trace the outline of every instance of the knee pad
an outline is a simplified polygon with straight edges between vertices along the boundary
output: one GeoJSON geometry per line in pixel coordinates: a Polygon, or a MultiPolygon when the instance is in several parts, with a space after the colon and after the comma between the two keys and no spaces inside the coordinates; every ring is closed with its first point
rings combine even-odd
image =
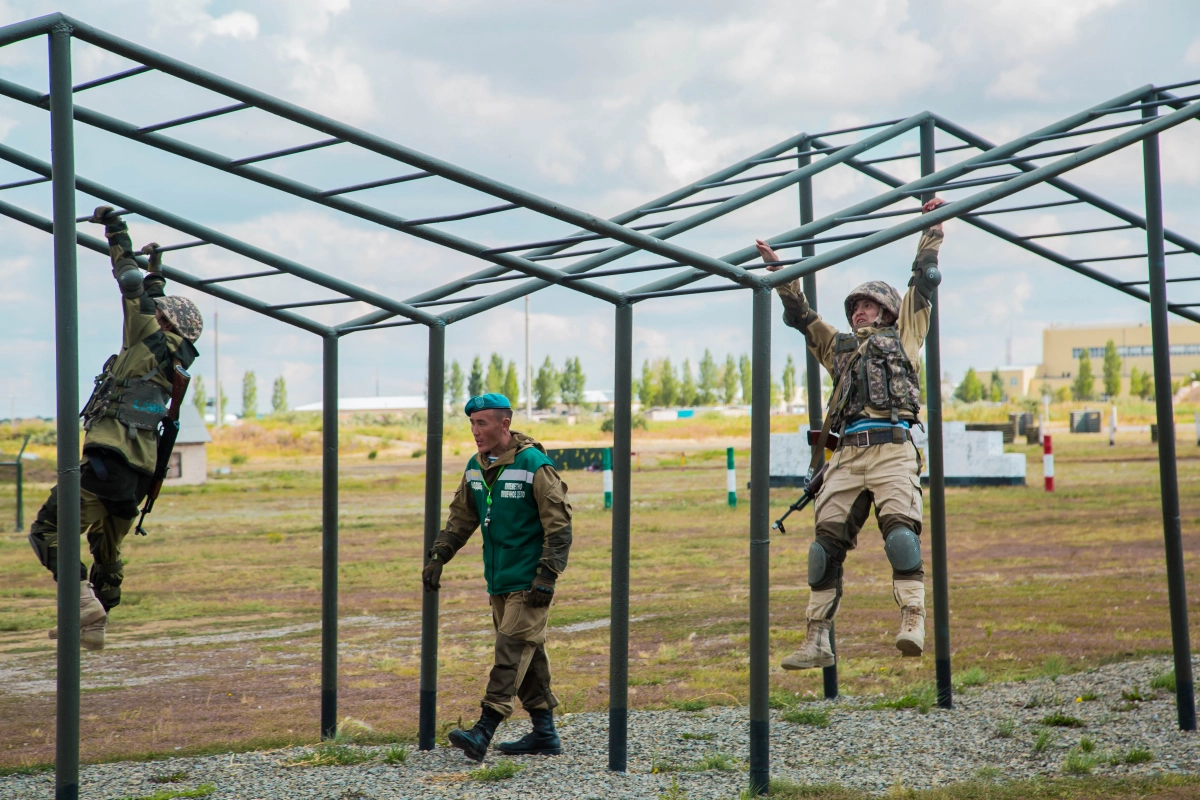
{"type": "Polygon", "coordinates": [[[46,541],[42,532],[38,530],[36,524],[31,529],[28,535],[28,540],[40,563],[53,573],[57,573],[57,548],[51,548],[46,541]]]}
{"type": "Polygon", "coordinates": [[[885,553],[895,573],[911,573],[921,568],[923,564],[920,547],[920,541],[918,536],[912,529],[905,527],[896,527],[889,531],[885,538],[885,553]]]}
{"type": "Polygon", "coordinates": [[[829,588],[835,584],[839,584],[842,571],[840,558],[830,554],[819,539],[813,541],[810,545],[808,556],[808,581],[811,588],[818,590],[829,588]]]}
{"type": "Polygon", "coordinates": [[[107,611],[120,604],[121,592],[121,584],[123,580],[123,562],[119,560],[113,564],[105,565],[93,563],[88,579],[92,584],[97,598],[107,611]]]}

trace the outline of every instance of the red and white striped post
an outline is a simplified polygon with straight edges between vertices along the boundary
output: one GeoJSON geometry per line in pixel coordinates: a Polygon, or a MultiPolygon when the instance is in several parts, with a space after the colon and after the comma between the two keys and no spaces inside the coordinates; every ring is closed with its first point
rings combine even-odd
{"type": "Polygon", "coordinates": [[[1046,434],[1043,438],[1043,450],[1044,480],[1045,492],[1054,492],[1054,465],[1052,449],[1052,440],[1050,435],[1046,434]]]}

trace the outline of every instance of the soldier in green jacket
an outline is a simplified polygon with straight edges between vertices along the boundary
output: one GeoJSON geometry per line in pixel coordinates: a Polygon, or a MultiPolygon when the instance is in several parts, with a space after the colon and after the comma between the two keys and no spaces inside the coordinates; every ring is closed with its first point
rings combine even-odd
{"type": "MultiPolygon", "coordinates": [[[[81,645],[94,651],[104,648],[107,613],[120,602],[123,571],[120,545],[138,517],[138,507],[150,489],[158,455],[159,423],[166,415],[175,364],[187,369],[198,355],[194,345],[202,331],[202,319],[196,306],[187,298],[165,295],[156,244],[147,245],[142,251],[149,257],[149,271],[144,275],[137,263],[126,223],[108,206],[97,207],[90,221],[105,225],[114,275],[122,295],[124,324],[121,351],[107,360],[82,415],[85,434],[80,478],[81,492],[81,532],[86,535],[93,562],[90,570],[79,564],[81,645]]],[[[56,485],[31,526],[29,541],[40,562],[58,579],[58,494],[56,485]]]]}
{"type": "Polygon", "coordinates": [[[565,570],[572,538],[572,509],[567,497],[567,489],[541,445],[530,437],[510,429],[512,410],[508,398],[491,393],[471,398],[465,407],[479,453],[471,457],[450,506],[448,522],[436,539],[423,573],[425,591],[438,591],[442,569],[478,527],[482,527],[484,571],[496,635],[494,659],[479,720],[471,730],[451,730],[448,740],[473,760],[482,761],[498,724],[512,714],[514,695],[530,715],[534,730],[520,739],[496,746],[505,754],[561,754],[561,744],[553,723],[553,709],[560,703],[550,689],[551,673],[545,645],[548,614],[558,576],[565,570]]]}

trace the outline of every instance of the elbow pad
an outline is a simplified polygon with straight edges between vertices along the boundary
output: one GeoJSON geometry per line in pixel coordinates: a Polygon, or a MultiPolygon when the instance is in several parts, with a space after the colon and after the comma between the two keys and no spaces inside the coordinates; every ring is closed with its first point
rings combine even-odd
{"type": "Polygon", "coordinates": [[[148,272],[142,280],[142,284],[147,295],[153,297],[161,297],[165,295],[165,285],[166,281],[162,274],[157,272],[148,272]]]}
{"type": "Polygon", "coordinates": [[[916,290],[927,301],[931,299],[934,289],[941,283],[941,276],[938,266],[938,260],[936,252],[927,252],[919,255],[912,265],[912,277],[908,285],[916,290]]]}
{"type": "Polygon", "coordinates": [[[142,274],[136,263],[132,258],[118,260],[113,270],[119,286],[123,295],[128,298],[137,297],[143,293],[143,281],[142,274]]]}

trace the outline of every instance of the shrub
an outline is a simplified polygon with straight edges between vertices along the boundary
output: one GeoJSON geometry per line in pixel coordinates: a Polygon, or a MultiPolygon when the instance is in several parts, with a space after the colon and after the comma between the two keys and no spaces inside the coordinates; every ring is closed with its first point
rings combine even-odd
{"type": "Polygon", "coordinates": [[[809,725],[819,727],[826,727],[830,726],[829,712],[823,709],[795,709],[786,712],[782,715],[782,719],[787,722],[796,724],[809,725]]]}
{"type": "Polygon", "coordinates": [[[1048,726],[1078,728],[1085,727],[1085,723],[1081,720],[1075,717],[1057,711],[1048,715],[1042,719],[1042,724],[1048,726]]]}
{"type": "Polygon", "coordinates": [[[472,780],[487,782],[503,780],[514,777],[523,767],[514,761],[507,759],[501,759],[489,767],[482,767],[468,773],[472,780]]]}

